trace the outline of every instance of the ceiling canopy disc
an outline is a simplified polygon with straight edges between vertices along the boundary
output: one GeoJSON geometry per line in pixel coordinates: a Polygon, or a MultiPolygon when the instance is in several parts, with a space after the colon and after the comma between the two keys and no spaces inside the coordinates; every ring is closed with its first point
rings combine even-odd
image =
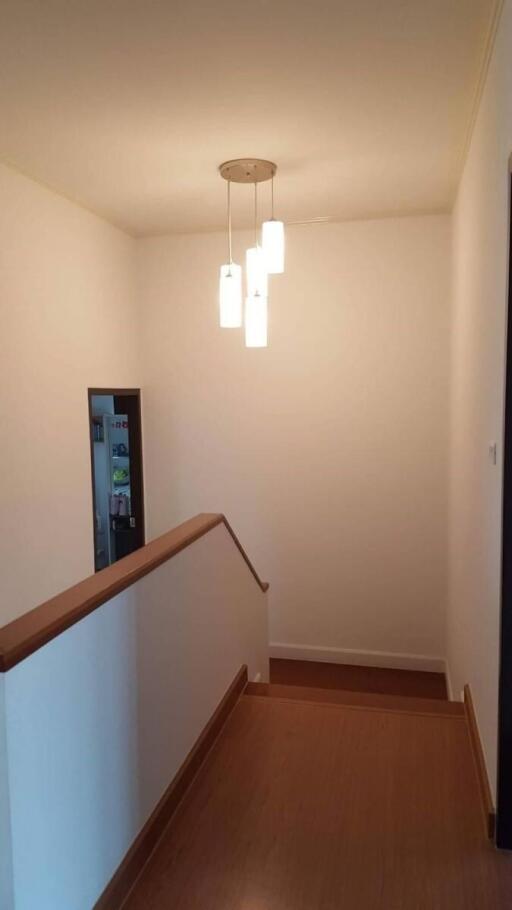
{"type": "Polygon", "coordinates": [[[257,183],[270,180],[275,174],[277,170],[277,165],[273,162],[262,159],[252,158],[242,158],[224,162],[219,167],[219,172],[224,179],[237,183],[257,183]]]}

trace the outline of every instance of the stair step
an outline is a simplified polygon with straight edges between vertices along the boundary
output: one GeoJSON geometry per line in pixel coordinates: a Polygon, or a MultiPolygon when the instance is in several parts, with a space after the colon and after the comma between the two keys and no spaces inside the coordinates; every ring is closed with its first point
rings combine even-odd
{"type": "Polygon", "coordinates": [[[455,716],[464,716],[464,703],[437,699],[429,699],[406,696],[395,696],[376,693],[364,693],[345,690],[315,688],[290,685],[249,682],[244,691],[245,695],[313,702],[338,705],[370,708],[413,713],[455,716]]]}

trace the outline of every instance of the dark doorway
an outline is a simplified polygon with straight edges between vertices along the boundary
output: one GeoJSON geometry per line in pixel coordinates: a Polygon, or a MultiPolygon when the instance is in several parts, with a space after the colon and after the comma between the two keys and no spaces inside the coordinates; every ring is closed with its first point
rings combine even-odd
{"type": "MultiPolygon", "coordinates": [[[[507,336],[505,409],[504,450],[502,563],[501,641],[500,648],[499,720],[496,840],[497,846],[506,849],[512,849],[512,228],[509,238],[509,274],[507,336]]],[[[512,210],[512,185],[509,185],[509,198],[511,202],[509,217],[512,210]]]]}
{"type": "Polygon", "coordinates": [[[140,390],[122,389],[88,389],[92,482],[95,571],[99,571],[144,545],[144,514],[140,390]]]}

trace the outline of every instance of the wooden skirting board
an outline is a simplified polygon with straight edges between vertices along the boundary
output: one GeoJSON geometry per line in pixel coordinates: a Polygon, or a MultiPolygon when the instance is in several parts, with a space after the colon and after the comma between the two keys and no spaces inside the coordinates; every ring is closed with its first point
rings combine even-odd
{"type": "Polygon", "coordinates": [[[239,671],[210,719],[164,794],[137,837],[111,880],[95,905],[94,910],[119,910],[163,834],[175,811],[193,780],[227,719],[248,683],[247,668],[244,664],[239,671]]]}
{"type": "Polygon", "coordinates": [[[472,751],[476,767],[480,791],[482,808],[487,835],[490,839],[494,839],[496,819],[496,815],[482,746],[470,687],[468,683],[464,687],[464,703],[470,739],[472,751]]]}

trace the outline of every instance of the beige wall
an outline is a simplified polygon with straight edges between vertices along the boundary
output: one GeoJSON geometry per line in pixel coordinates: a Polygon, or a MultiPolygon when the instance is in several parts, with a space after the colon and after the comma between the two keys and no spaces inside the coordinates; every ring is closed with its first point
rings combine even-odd
{"type": "Polygon", "coordinates": [[[2,570],[0,612],[0,625],[93,571],[92,516],[87,401],[87,386],[134,385],[140,381],[135,345],[136,321],[133,275],[134,241],[105,222],[8,169],[0,165],[0,388],[1,464],[0,559],[2,570]]]}
{"type": "MultiPolygon", "coordinates": [[[[225,253],[225,236],[213,234],[134,241],[99,219],[10,170],[0,168],[0,218],[2,369],[2,593],[0,621],[5,622],[93,571],[91,498],[86,386],[142,385],[148,536],[153,536],[200,510],[221,510],[229,516],[258,568],[271,582],[271,639],[286,645],[355,650],[357,661],[370,651],[369,662],[419,657],[436,660],[445,653],[448,348],[449,218],[435,216],[289,228],[286,275],[272,279],[269,349],[246,351],[240,332],[219,330],[216,304],[218,266],[225,253]]],[[[234,241],[239,257],[250,238],[238,235],[234,241]]]]}
{"type": "Polygon", "coordinates": [[[453,687],[457,695],[466,681],[471,683],[490,775],[494,787],[496,766],[499,639],[503,419],[508,238],[509,157],[512,150],[512,2],[506,2],[454,215],[454,260],[451,495],[450,592],[448,619],[448,655],[453,687]],[[498,463],[494,467],[487,450],[494,440],[498,446],[498,463]]]}
{"type": "MultiPolygon", "coordinates": [[[[424,217],[288,228],[286,275],[272,279],[270,307],[270,344],[267,350],[245,350],[240,331],[219,329],[216,304],[218,268],[225,253],[225,236],[217,234],[161,238],[139,241],[139,295],[143,308],[144,412],[147,509],[151,536],[200,510],[226,512],[262,574],[271,581],[270,606],[271,640],[280,643],[434,657],[444,654],[444,615],[446,591],[446,558],[450,228],[449,217],[424,217]]],[[[238,259],[251,237],[234,239],[238,259]]]]}
{"type": "Polygon", "coordinates": [[[149,534],[155,534],[199,510],[218,509],[229,515],[261,572],[271,580],[271,632],[273,640],[298,645],[433,656],[446,654],[445,602],[450,557],[447,646],[454,695],[471,682],[493,785],[495,781],[500,585],[500,532],[508,215],[508,159],[512,149],[512,2],[506,3],[453,219],[453,313],[451,387],[448,375],[449,219],[432,217],[289,228],[287,274],[272,281],[270,347],[265,351],[246,351],[238,333],[219,330],[215,303],[218,266],[224,255],[225,239],[216,234],[135,241],[96,217],[0,165],[0,279],[1,569],[0,624],[93,571],[92,526],[86,390],[88,385],[143,385],[149,534]],[[451,456],[447,472],[447,403],[451,393],[451,456]],[[498,443],[498,465],[488,460],[488,445],[498,443]],[[447,477],[449,472],[450,533],[447,547],[447,477]]]}

